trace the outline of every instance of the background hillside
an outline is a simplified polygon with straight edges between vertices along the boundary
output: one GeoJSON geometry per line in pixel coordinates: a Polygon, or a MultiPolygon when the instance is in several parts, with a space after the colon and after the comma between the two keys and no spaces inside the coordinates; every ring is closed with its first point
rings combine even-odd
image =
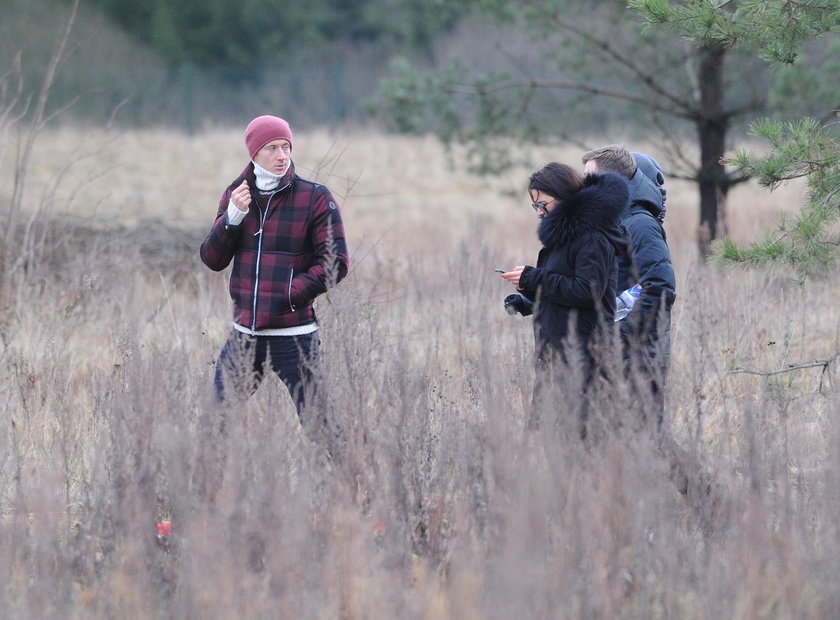
{"type": "MultiPolygon", "coordinates": [[[[572,38],[544,31],[496,13],[492,2],[483,8],[469,1],[442,3],[431,0],[361,0],[312,3],[296,0],[279,4],[262,0],[228,0],[140,3],[127,0],[83,0],[72,35],[73,53],[67,58],[51,97],[53,109],[75,102],[65,116],[96,124],[106,121],[119,107],[116,122],[133,126],[163,126],[191,132],[208,125],[239,124],[268,108],[282,110],[300,126],[372,123],[381,127],[396,125],[381,107],[384,79],[400,76],[407,66],[446,73],[453,58],[460,63],[459,75],[465,82],[479,75],[489,81],[525,70],[530,76],[548,78],[558,75],[558,66],[591,81],[610,70],[608,64],[583,52],[572,38]]],[[[2,0],[0,66],[10,68],[17,54],[21,55],[25,92],[35,93],[70,4],[68,0],[2,0]]],[[[541,95],[533,92],[528,119],[567,137],[572,124],[577,132],[618,127],[623,135],[649,131],[648,119],[639,115],[639,110],[605,98],[560,90],[541,95]]],[[[807,68],[831,62],[833,46],[818,45],[804,65],[784,79],[773,96],[798,113],[824,113],[835,92],[807,68]]],[[[581,29],[616,20],[615,3],[567,0],[567,11],[581,19],[581,29]]],[[[755,62],[728,82],[735,103],[768,81],[767,70],[755,62]]],[[[627,13],[614,37],[626,43],[640,36],[641,25],[627,13]]],[[[634,46],[668,48],[673,42],[644,36],[634,46]]],[[[685,79],[678,73],[668,77],[669,59],[663,56],[662,80],[685,79]]]]}
{"type": "MultiPolygon", "coordinates": [[[[212,2],[144,3],[104,0],[82,2],[72,38],[75,48],[62,71],[51,100],[55,109],[78,97],[68,116],[96,123],[108,118],[119,105],[118,123],[165,126],[194,132],[201,125],[234,122],[253,117],[268,107],[284,111],[301,125],[365,120],[365,106],[377,89],[379,77],[387,71],[388,63],[398,53],[422,58],[430,53],[431,38],[443,32],[448,23],[447,10],[424,13],[410,3],[398,1],[386,9],[373,2],[312,3],[216,0],[212,2]]],[[[69,3],[62,0],[3,0],[0,49],[0,65],[8,67],[21,52],[26,89],[31,94],[42,76],[69,3]]]]}

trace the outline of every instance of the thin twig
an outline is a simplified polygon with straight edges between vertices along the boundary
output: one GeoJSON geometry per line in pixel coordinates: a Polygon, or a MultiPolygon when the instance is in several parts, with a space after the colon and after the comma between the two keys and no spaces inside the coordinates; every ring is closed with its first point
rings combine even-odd
{"type": "Polygon", "coordinates": [[[840,355],[840,350],[829,358],[822,360],[816,360],[791,364],[781,369],[765,371],[746,368],[737,368],[727,371],[727,374],[748,374],[757,376],[768,377],[793,372],[804,369],[816,367],[822,367],[824,371],[827,371],[831,364],[837,360],[840,355]]]}

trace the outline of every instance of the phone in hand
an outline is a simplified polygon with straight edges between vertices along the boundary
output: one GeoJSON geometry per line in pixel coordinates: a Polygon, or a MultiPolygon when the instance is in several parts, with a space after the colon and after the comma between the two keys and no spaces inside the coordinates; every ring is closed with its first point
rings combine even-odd
{"type": "Polygon", "coordinates": [[[504,273],[507,271],[504,269],[498,268],[494,268],[494,271],[498,273],[504,273]]]}

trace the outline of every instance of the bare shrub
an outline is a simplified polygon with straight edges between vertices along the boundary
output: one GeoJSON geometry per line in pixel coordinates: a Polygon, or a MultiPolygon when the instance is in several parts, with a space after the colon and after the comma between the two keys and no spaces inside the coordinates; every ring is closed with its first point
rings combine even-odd
{"type": "MultiPolygon", "coordinates": [[[[40,250],[20,273],[2,322],[0,472],[0,570],[5,576],[0,603],[2,617],[534,617],[836,617],[840,611],[836,584],[838,543],[838,404],[834,364],[771,375],[805,360],[827,359],[838,349],[837,280],[792,289],[781,276],[716,272],[681,258],[664,436],[647,424],[623,381],[617,360],[607,356],[606,378],[591,391],[592,439],[581,443],[573,429],[579,403],[572,372],[536,432],[528,427],[534,376],[531,320],[505,315],[501,300],[508,291],[490,269],[537,248],[532,226],[491,207],[476,208],[472,186],[447,198],[462,210],[426,205],[428,184],[434,157],[425,156],[404,196],[381,198],[351,226],[352,268],[346,280],[319,301],[327,411],[344,432],[341,454],[332,460],[303,433],[285,389],[269,377],[251,400],[223,412],[209,398],[215,357],[230,323],[225,277],[201,268],[196,253],[203,230],[152,219],[95,225],[83,219],[38,217],[40,250]],[[171,520],[172,535],[156,537],[155,524],[171,520]]],[[[352,221],[361,190],[349,182],[341,205],[352,221]]],[[[430,145],[421,142],[389,157],[402,160],[430,145]]]]}
{"type": "MultiPolygon", "coordinates": [[[[836,615],[837,463],[836,392],[807,373],[780,380],[726,373],[738,364],[771,365],[822,353],[831,343],[807,338],[836,313],[816,289],[774,296],[775,277],[716,273],[695,266],[694,303],[677,306],[667,422],[685,457],[711,475],[706,488],[682,495],[670,472],[671,460],[655,435],[637,426],[625,392],[607,384],[592,408],[603,429],[597,442],[584,444],[558,427],[529,432],[526,424],[533,380],[530,323],[502,312],[503,288],[487,276],[488,248],[479,241],[439,255],[411,253],[410,270],[389,271],[372,258],[362,260],[320,306],[330,412],[345,428],[346,448],[342,462],[330,465],[301,432],[291,402],[279,384],[267,380],[255,397],[222,418],[208,402],[213,360],[223,333],[225,305],[217,277],[200,270],[188,241],[199,237],[141,224],[137,229],[79,230],[80,243],[40,275],[40,285],[22,287],[7,327],[1,376],[6,427],[2,442],[2,569],[8,577],[0,603],[3,615],[271,616],[422,617],[596,616],[677,617],[751,616],[771,608],[778,616],[821,617],[836,615]],[[170,519],[174,533],[161,544],[154,537],[154,523],[170,519]]],[[[574,416],[574,398],[557,398],[556,417],[574,416]]]]}

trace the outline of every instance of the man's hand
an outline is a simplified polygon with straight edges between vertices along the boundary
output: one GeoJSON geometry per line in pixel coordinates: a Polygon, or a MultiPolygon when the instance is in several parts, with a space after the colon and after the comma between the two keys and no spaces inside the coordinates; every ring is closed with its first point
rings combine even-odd
{"type": "Polygon", "coordinates": [[[234,189],[231,195],[231,200],[239,211],[247,212],[252,199],[251,196],[249,187],[246,180],[244,180],[238,187],[234,189]]]}
{"type": "Polygon", "coordinates": [[[521,275],[525,267],[526,266],[516,266],[510,271],[501,274],[501,277],[509,282],[515,286],[517,290],[521,290],[519,284],[521,275]]]}

